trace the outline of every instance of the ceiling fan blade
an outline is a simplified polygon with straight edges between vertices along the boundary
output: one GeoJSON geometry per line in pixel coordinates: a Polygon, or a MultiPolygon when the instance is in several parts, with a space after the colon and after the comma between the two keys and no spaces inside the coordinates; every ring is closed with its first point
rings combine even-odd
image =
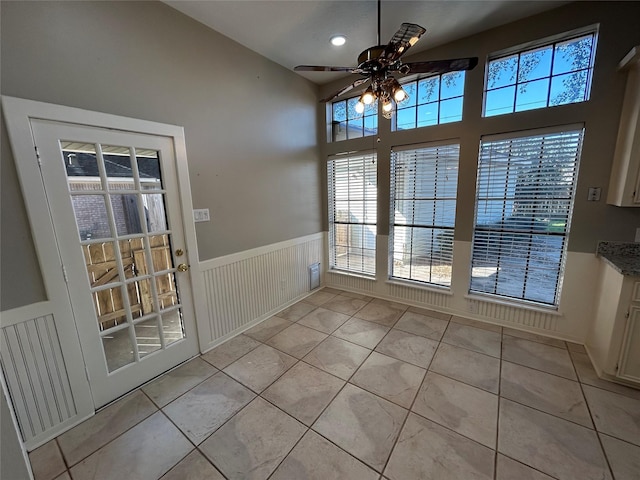
{"type": "Polygon", "coordinates": [[[436,75],[455,71],[470,70],[474,68],[478,63],[478,57],[471,57],[467,58],[431,61],[408,63],[403,64],[400,68],[401,72],[406,74],[420,73],[436,75]]]}
{"type": "Polygon", "coordinates": [[[299,65],[294,67],[294,71],[315,71],[319,72],[324,71],[349,72],[356,70],[354,67],[325,66],[308,65],[299,65]]]}
{"type": "Polygon", "coordinates": [[[398,31],[393,36],[378,59],[380,61],[388,65],[393,63],[398,60],[401,56],[405,54],[408,49],[415,44],[426,31],[424,28],[416,24],[407,23],[403,23],[398,31]]]}
{"type": "Polygon", "coordinates": [[[320,100],[320,103],[326,103],[341,95],[363,84],[369,80],[368,78],[363,78],[357,80],[351,84],[339,90],[328,97],[324,99],[320,100]]]}

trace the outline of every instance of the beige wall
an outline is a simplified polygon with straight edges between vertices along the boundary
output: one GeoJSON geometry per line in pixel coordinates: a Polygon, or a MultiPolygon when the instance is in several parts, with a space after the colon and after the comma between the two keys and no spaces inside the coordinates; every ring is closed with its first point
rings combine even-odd
{"type": "MultiPolygon", "coordinates": [[[[569,249],[578,252],[593,252],[598,239],[633,240],[636,227],[640,227],[640,209],[624,209],[586,200],[588,186],[601,186],[606,194],[625,80],[615,66],[632,46],[640,43],[639,2],[580,2],[461,40],[411,58],[415,60],[477,55],[482,63],[468,75],[463,122],[392,134],[388,133],[388,124],[381,120],[380,143],[365,139],[326,145],[323,114],[316,111],[317,87],[159,2],[19,2],[1,1],[1,90],[3,94],[185,126],[194,208],[210,208],[212,222],[197,224],[200,260],[207,259],[327,229],[323,173],[319,176],[318,164],[329,154],[339,151],[378,148],[380,163],[379,234],[388,234],[388,171],[390,146],[458,137],[462,143],[456,240],[470,241],[472,233],[477,146],[481,135],[585,121],[587,129],[569,249]],[[485,119],[481,118],[484,59],[491,52],[593,23],[601,23],[591,101],[585,103],[485,119]],[[316,131],[321,137],[319,157],[316,131]]],[[[2,269],[1,310],[44,300],[44,291],[4,126],[1,133],[2,200],[1,221],[2,269]]],[[[322,89],[321,94],[345,84],[339,81],[322,89]]]]}
{"type": "MultiPolygon", "coordinates": [[[[211,222],[196,224],[200,261],[321,231],[321,206],[320,163],[317,145],[317,86],[159,2],[1,2],[1,94],[148,120],[184,126],[194,208],[210,208],[211,222]]],[[[2,310],[32,303],[45,298],[11,152],[8,146],[6,132],[2,128],[2,259],[2,310]]]]}
{"type": "MultiPolygon", "coordinates": [[[[633,46],[640,44],[640,2],[577,2],[560,8],[510,24],[410,57],[408,61],[475,56],[480,57],[480,64],[472,71],[467,73],[463,118],[461,122],[401,132],[390,132],[389,122],[381,118],[378,143],[372,137],[328,144],[324,143],[325,133],[324,120],[320,122],[319,130],[322,140],[323,157],[343,151],[377,149],[379,158],[378,233],[387,236],[389,229],[389,154],[392,146],[448,139],[460,139],[461,147],[456,227],[455,240],[471,242],[474,216],[474,199],[478,149],[480,136],[549,126],[585,122],[586,131],[577,187],[577,193],[568,250],[578,252],[595,252],[598,240],[614,240],[633,241],[636,227],[640,227],[640,209],[613,207],[605,203],[625,83],[625,75],[617,71],[617,64],[633,46]],[[484,72],[487,55],[493,52],[600,22],[595,68],[590,102],[486,118],[481,118],[484,72]],[[592,186],[603,187],[600,202],[587,202],[587,190],[592,186]]],[[[320,94],[327,95],[347,83],[343,80],[323,87],[320,94]]],[[[324,229],[328,229],[325,202],[323,215],[324,229]]],[[[429,42],[428,32],[419,42],[429,42]]]]}

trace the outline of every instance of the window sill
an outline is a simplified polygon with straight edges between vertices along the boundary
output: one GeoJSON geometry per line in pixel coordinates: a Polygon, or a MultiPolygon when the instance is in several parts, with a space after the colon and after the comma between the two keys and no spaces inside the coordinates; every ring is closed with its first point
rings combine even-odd
{"type": "Polygon", "coordinates": [[[522,309],[555,316],[563,316],[563,314],[559,312],[559,307],[553,306],[549,306],[537,305],[524,302],[520,302],[516,300],[506,300],[490,295],[485,295],[474,293],[470,294],[465,295],[465,299],[469,300],[495,304],[509,307],[522,309]]]}
{"type": "Polygon", "coordinates": [[[424,290],[440,294],[450,296],[454,296],[450,288],[451,287],[440,286],[407,280],[403,280],[392,278],[388,278],[385,283],[387,284],[400,286],[424,290]]]}

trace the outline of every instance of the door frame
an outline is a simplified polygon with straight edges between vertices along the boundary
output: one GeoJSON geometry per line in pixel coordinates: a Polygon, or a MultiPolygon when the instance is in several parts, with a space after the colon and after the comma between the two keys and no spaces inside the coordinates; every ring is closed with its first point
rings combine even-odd
{"type": "Polygon", "coordinates": [[[189,273],[195,315],[196,335],[200,346],[197,330],[206,324],[205,302],[197,300],[205,298],[200,271],[189,176],[183,127],[125,117],[13,97],[2,96],[2,105],[7,128],[30,225],[47,297],[53,308],[65,362],[68,368],[73,396],[78,408],[79,421],[95,412],[93,399],[84,367],[85,363],[57,246],[57,242],[39,166],[39,162],[31,129],[31,120],[35,119],[150,135],[169,137],[173,143],[179,192],[178,193],[186,248],[191,264],[189,273]]]}

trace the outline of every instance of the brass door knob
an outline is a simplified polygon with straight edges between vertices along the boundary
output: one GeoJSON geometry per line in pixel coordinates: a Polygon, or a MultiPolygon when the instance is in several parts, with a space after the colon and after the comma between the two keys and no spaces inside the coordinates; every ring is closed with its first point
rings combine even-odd
{"type": "Polygon", "coordinates": [[[184,251],[183,250],[179,248],[180,249],[176,249],[175,254],[175,255],[179,257],[180,255],[181,257],[184,253],[184,251]]]}
{"type": "Polygon", "coordinates": [[[186,264],[184,263],[177,265],[177,270],[181,272],[186,272],[189,268],[190,267],[186,264]]]}

